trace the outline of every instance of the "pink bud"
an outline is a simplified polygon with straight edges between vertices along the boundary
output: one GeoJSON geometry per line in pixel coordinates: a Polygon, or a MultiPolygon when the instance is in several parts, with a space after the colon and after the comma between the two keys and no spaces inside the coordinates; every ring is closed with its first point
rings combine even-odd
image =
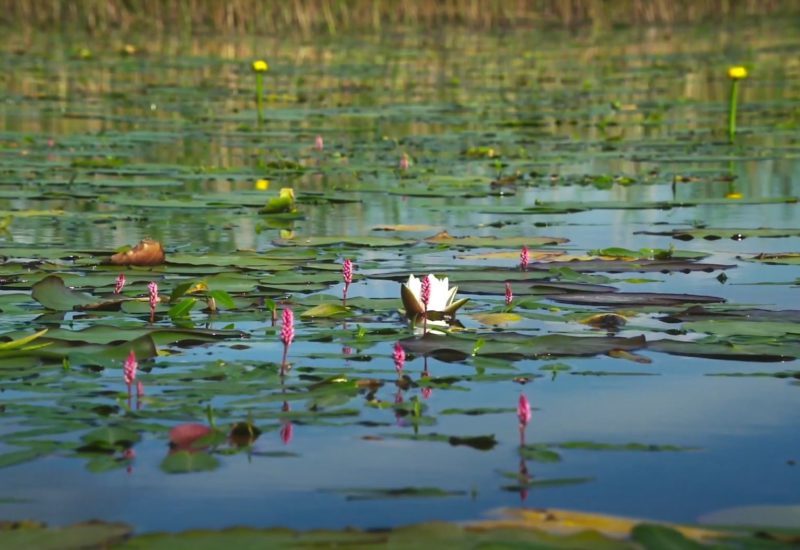
{"type": "Polygon", "coordinates": [[[343,277],[344,281],[346,285],[352,284],[353,270],[353,265],[351,259],[345,259],[343,263],[343,269],[342,267],[343,277]]]}
{"type": "Polygon", "coordinates": [[[409,160],[408,155],[404,153],[401,157],[401,158],[399,162],[399,169],[403,171],[404,171],[408,170],[409,166],[409,160]]]}
{"type": "Polygon", "coordinates": [[[397,373],[401,374],[403,370],[406,357],[404,349],[401,344],[397,342],[394,347],[393,355],[394,363],[397,373]]]}
{"type": "Polygon", "coordinates": [[[291,441],[293,437],[293,422],[286,422],[282,424],[280,431],[280,436],[281,440],[284,445],[288,445],[291,441]]]}
{"type": "Polygon", "coordinates": [[[137,398],[141,398],[144,397],[144,387],[141,381],[137,381],[137,398]]]}
{"type": "Polygon", "coordinates": [[[423,279],[421,286],[421,299],[426,309],[430,301],[431,285],[430,274],[423,279]]]}
{"type": "Polygon", "coordinates": [[[318,151],[322,151],[324,148],[324,143],[323,138],[320,134],[315,137],[314,148],[318,151]]]}
{"type": "Polygon", "coordinates": [[[126,283],[126,279],[124,274],[120,273],[116,279],[115,285],[114,294],[120,294],[126,283]]]}
{"type": "Polygon", "coordinates": [[[281,340],[285,346],[289,346],[293,340],[295,335],[294,328],[294,318],[293,311],[289,308],[283,309],[282,318],[282,326],[280,336],[281,340]]]}
{"type": "Polygon", "coordinates": [[[527,398],[524,394],[521,394],[519,400],[517,410],[517,414],[521,427],[526,426],[530,421],[532,416],[530,404],[527,398]]]}
{"type": "Polygon", "coordinates": [[[158,287],[157,283],[153,281],[148,284],[149,296],[149,302],[151,311],[154,311],[159,300],[158,291],[158,287]]]}
{"type": "Polygon", "coordinates": [[[511,286],[509,282],[505,282],[505,303],[507,306],[511,305],[513,298],[513,294],[511,286]]]}
{"type": "Polygon", "coordinates": [[[528,246],[523,246],[521,252],[520,256],[521,266],[522,270],[526,270],[528,266],[529,262],[529,251],[527,247],[528,246]]]}
{"type": "Polygon", "coordinates": [[[432,388],[427,386],[421,389],[421,393],[424,400],[428,400],[431,397],[432,393],[432,388]]]}
{"type": "Polygon", "coordinates": [[[136,374],[138,366],[136,359],[135,353],[132,349],[124,363],[123,368],[123,375],[125,383],[130,386],[136,378],[136,374]]]}

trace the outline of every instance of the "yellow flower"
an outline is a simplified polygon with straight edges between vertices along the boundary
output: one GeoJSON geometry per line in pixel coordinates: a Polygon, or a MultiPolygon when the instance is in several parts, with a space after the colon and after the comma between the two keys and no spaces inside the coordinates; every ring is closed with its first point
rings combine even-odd
{"type": "Polygon", "coordinates": [[[260,179],[255,182],[255,188],[258,190],[264,191],[268,189],[270,184],[270,181],[266,179],[260,179]]]}
{"type": "Polygon", "coordinates": [[[742,66],[733,66],[728,69],[728,75],[730,79],[737,80],[744,79],[748,76],[747,69],[742,66]]]}
{"type": "Polygon", "coordinates": [[[738,200],[743,198],[743,194],[739,192],[730,192],[725,195],[725,198],[728,199],[734,200],[738,200]]]}
{"type": "Polygon", "coordinates": [[[253,71],[258,72],[266,72],[268,69],[268,65],[266,61],[262,60],[255,60],[257,61],[253,61],[252,66],[253,71]]]}
{"type": "Polygon", "coordinates": [[[293,188],[281,188],[279,195],[280,198],[288,198],[292,200],[290,201],[294,201],[295,197],[294,193],[293,188]]]}

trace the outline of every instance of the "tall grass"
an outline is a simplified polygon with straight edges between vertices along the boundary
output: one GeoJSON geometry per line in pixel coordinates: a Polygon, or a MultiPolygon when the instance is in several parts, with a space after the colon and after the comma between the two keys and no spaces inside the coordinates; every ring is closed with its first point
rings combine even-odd
{"type": "Polygon", "coordinates": [[[405,25],[434,28],[443,25],[463,25],[482,29],[525,25],[558,24],[563,26],[665,24],[694,22],[779,13],[792,14],[800,12],[800,3],[795,0],[272,0],[0,0],[0,25],[28,30],[77,29],[98,33],[120,30],[151,30],[191,32],[302,33],[306,34],[322,32],[333,34],[355,30],[378,30],[405,25]]]}

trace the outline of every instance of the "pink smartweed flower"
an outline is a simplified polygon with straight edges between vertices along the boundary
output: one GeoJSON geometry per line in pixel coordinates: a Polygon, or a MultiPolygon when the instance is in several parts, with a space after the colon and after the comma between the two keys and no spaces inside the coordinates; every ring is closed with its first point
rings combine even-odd
{"type": "Polygon", "coordinates": [[[154,311],[159,300],[158,291],[158,286],[156,282],[152,281],[148,284],[149,296],[149,301],[151,312],[154,311]]]}
{"type": "Polygon", "coordinates": [[[401,157],[399,163],[399,170],[404,171],[408,170],[409,166],[409,159],[408,155],[404,153],[401,157]]]}
{"type": "Polygon", "coordinates": [[[286,422],[281,425],[280,431],[280,436],[281,440],[284,445],[288,445],[291,441],[293,437],[293,422],[286,422]]]}
{"type": "Polygon", "coordinates": [[[512,290],[511,285],[508,281],[505,284],[505,305],[510,306],[512,302],[513,298],[513,294],[512,290]]]}
{"type": "Polygon", "coordinates": [[[135,352],[132,349],[124,363],[123,368],[123,375],[125,383],[129,386],[135,381],[138,364],[136,360],[135,352]]]}
{"type": "Polygon", "coordinates": [[[289,308],[283,309],[282,318],[282,326],[280,334],[280,338],[284,345],[288,347],[292,342],[295,335],[294,326],[294,318],[293,311],[289,308]]]}
{"type": "Polygon", "coordinates": [[[315,136],[314,147],[317,151],[322,151],[324,148],[324,144],[323,137],[320,135],[315,136]]]}
{"type": "Polygon", "coordinates": [[[431,283],[430,274],[422,280],[421,289],[421,300],[426,309],[430,301],[431,295],[431,283]]]}
{"type": "Polygon", "coordinates": [[[124,274],[120,273],[117,277],[115,283],[114,294],[120,294],[126,283],[126,279],[124,274]]]}
{"type": "Polygon", "coordinates": [[[532,414],[530,404],[527,398],[524,394],[521,394],[519,400],[517,410],[517,414],[520,424],[520,428],[524,428],[530,422],[532,414]]]}
{"type": "Polygon", "coordinates": [[[352,283],[353,271],[353,265],[351,259],[344,259],[342,268],[343,278],[346,285],[350,285],[352,283]]]}
{"type": "Polygon", "coordinates": [[[521,251],[520,258],[520,263],[522,270],[527,270],[529,262],[529,251],[527,246],[523,246],[521,251]]]}
{"type": "Polygon", "coordinates": [[[344,259],[342,267],[342,273],[344,282],[343,297],[343,303],[345,303],[347,298],[347,292],[351,283],[353,279],[353,262],[349,259],[344,259]]]}
{"type": "Polygon", "coordinates": [[[394,347],[393,355],[394,363],[397,373],[401,374],[403,370],[406,357],[405,352],[401,344],[397,342],[394,347]]]}

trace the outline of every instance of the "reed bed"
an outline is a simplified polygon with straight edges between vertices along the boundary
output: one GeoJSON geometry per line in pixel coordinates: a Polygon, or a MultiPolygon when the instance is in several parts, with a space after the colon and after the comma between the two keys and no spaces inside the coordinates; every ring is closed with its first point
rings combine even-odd
{"type": "Polygon", "coordinates": [[[621,25],[694,23],[775,14],[790,15],[800,12],[800,2],[794,0],[416,0],[83,0],[0,0],[0,25],[22,30],[81,30],[96,34],[122,30],[153,30],[196,33],[219,32],[332,34],[354,31],[378,31],[404,26],[435,28],[444,25],[457,25],[485,29],[538,25],[583,26],[587,25],[611,27],[621,25]]]}

